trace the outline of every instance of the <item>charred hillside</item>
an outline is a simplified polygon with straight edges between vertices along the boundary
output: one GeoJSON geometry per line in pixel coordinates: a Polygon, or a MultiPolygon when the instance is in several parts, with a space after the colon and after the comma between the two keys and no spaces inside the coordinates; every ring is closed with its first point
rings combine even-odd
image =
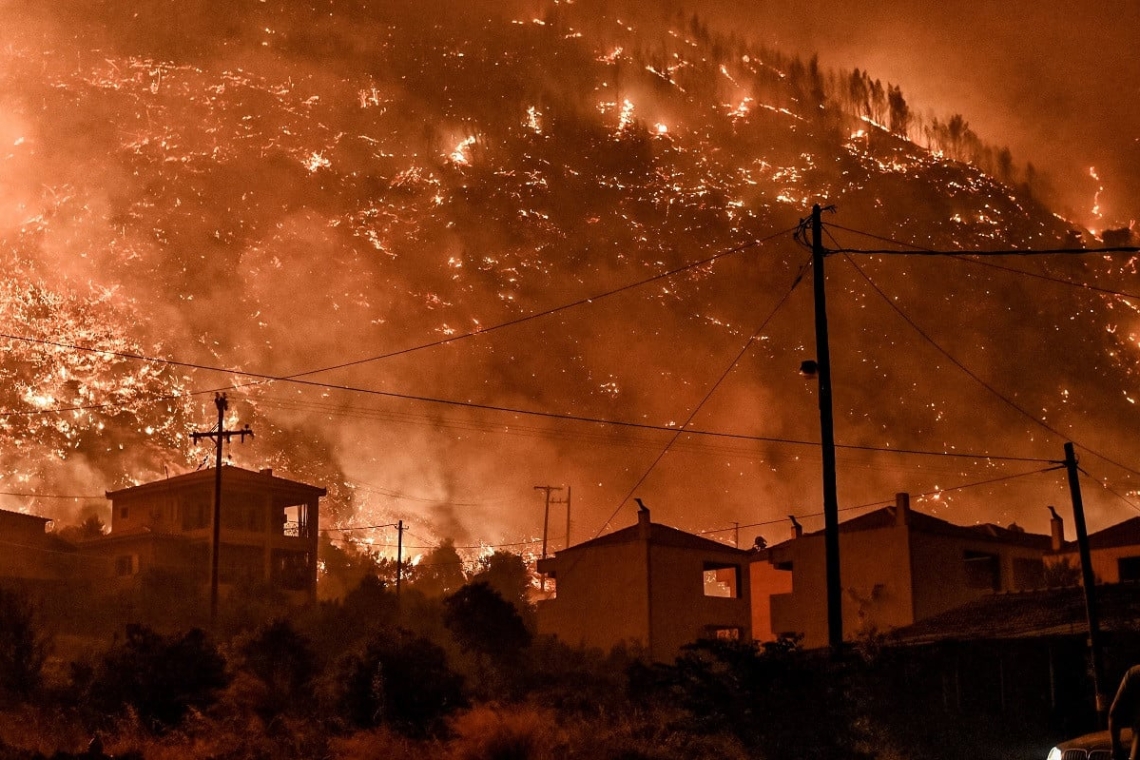
{"type": "MultiPolygon", "coordinates": [[[[788,287],[806,259],[789,237],[664,280],[617,301],[606,300],[472,340],[477,350],[448,341],[666,272],[726,249],[792,229],[816,201],[838,206],[837,224],[928,247],[997,248],[1072,244],[1075,232],[1035,200],[1031,174],[979,140],[960,116],[942,120],[917,112],[900,89],[865,72],[823,72],[813,58],[762,48],[681,13],[623,16],[583,4],[410,4],[178,3],[103,2],[57,9],[14,3],[26,23],[4,31],[1,246],[16,264],[1,307],[8,318],[3,401],[9,433],[22,444],[6,475],[43,487],[61,484],[90,491],[160,473],[173,456],[188,468],[198,459],[187,434],[208,417],[213,389],[228,388],[247,402],[239,414],[258,431],[258,451],[234,454],[328,486],[334,511],[391,512],[393,504],[353,485],[363,480],[423,495],[434,531],[464,534],[480,515],[455,516],[450,497],[497,484],[517,447],[572,477],[626,484],[658,439],[638,432],[605,433],[607,452],[578,428],[445,406],[379,408],[332,389],[264,382],[279,376],[492,406],[676,426],[788,287]],[[176,365],[139,362],[136,354],[177,360],[176,365]],[[511,425],[524,441],[494,437],[511,425]],[[75,351],[75,344],[119,353],[75,351]]],[[[1130,339],[1112,329],[1113,300],[958,261],[892,263],[860,260],[924,325],[954,324],[939,337],[1033,409],[1059,410],[1074,395],[1117,402],[1134,370],[1130,339]],[[1076,330],[1070,349],[1045,347],[1045,336],[1059,325],[1076,330]],[[1046,351],[1052,371],[1027,378],[1023,366],[1046,351]],[[1021,331],[1014,345],[992,336],[1021,331]]],[[[854,269],[836,266],[836,306],[845,441],[881,446],[1033,449],[1032,424],[1007,409],[976,425],[969,407],[981,392],[899,323],[854,269]]],[[[741,433],[812,439],[811,401],[792,372],[811,337],[806,310],[797,307],[795,320],[776,321],[701,426],[741,433]]],[[[753,445],[730,452],[790,483],[810,468],[795,451],[753,445]]],[[[1121,276],[1119,262],[1073,260],[1016,266],[1063,280],[1121,276]]],[[[737,478],[714,487],[722,504],[692,520],[720,520],[739,503],[737,478]]],[[[488,511],[494,533],[519,531],[531,521],[488,511]]],[[[681,473],[661,488],[707,490],[708,477],[681,473]]],[[[1091,402],[1082,412],[1115,420],[1122,410],[1091,402]]],[[[763,485],[774,504],[801,489],[763,485]]],[[[837,247],[868,243],[835,229],[837,247]]]]}

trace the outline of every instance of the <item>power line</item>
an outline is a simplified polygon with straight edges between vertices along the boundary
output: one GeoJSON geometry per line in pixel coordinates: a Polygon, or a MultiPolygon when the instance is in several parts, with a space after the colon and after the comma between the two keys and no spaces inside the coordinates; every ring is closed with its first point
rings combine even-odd
{"type": "Polygon", "coordinates": [[[801,281],[807,265],[801,267],[788,291],[783,295],[760,325],[754,330],[736,355],[698,403],[658,455],[617,506],[613,512],[594,535],[594,539],[605,530],[617,514],[649,476],[699,412],[741,360],[755,340],[786,302],[801,281]]]}
{"type": "Polygon", "coordinates": [[[1095,482],[1099,484],[1102,488],[1118,498],[1134,510],[1140,513],[1140,505],[1138,505],[1128,498],[1109,486],[1107,483],[1092,475],[1082,468],[1080,471],[1095,482]]]}
{"type": "MultiPolygon", "coordinates": [[[[885,302],[925,340],[962,371],[1006,404],[1047,431],[1064,440],[1071,437],[1063,433],[1023,408],[977,375],[937,343],[895,303],[877,285],[850,257],[844,254],[847,260],[885,302]]],[[[1079,446],[1084,450],[1130,473],[1140,476],[1140,471],[1123,464],[1081,443],[1074,441],[1074,444],[1079,446]]]]}
{"type": "Polygon", "coordinates": [[[395,357],[430,348],[446,345],[469,338],[484,335],[509,327],[515,326],[600,300],[665,279],[671,278],[687,271],[714,263],[720,259],[762,245],[795,229],[791,228],[771,234],[766,237],[723,250],[709,257],[652,276],[648,278],[558,306],[536,312],[485,328],[478,329],[410,347],[325,367],[289,375],[288,378],[299,378],[395,357]]]}
{"type": "MultiPolygon", "coordinates": [[[[920,498],[932,497],[951,492],[998,483],[1061,469],[1061,465],[1051,467],[978,481],[916,494],[920,498]]],[[[702,535],[708,535],[736,530],[740,528],[758,527],[786,522],[788,518],[783,518],[735,526],[729,528],[701,531],[702,535]]],[[[839,511],[843,512],[856,511],[876,507],[888,506],[894,503],[893,500],[881,500],[853,506],[843,507],[839,511]]],[[[798,513],[793,516],[799,518],[810,518],[823,516],[823,511],[807,513],[798,513]]]]}
{"type": "MultiPolygon", "coordinates": [[[[679,429],[675,426],[659,425],[536,410],[532,410],[466,401],[439,398],[286,377],[279,377],[236,369],[206,368],[212,371],[229,373],[296,384],[307,387],[432,404],[565,421],[674,433],[679,429]]],[[[886,453],[901,453],[921,455],[1020,461],[1051,461],[1000,455],[894,449],[896,448],[837,444],[837,448],[880,451],[886,453]]],[[[790,445],[819,446],[818,442],[778,437],[726,433],[715,431],[684,429],[683,434],[790,445]]],[[[43,339],[0,333],[0,337],[36,343],[46,343],[58,347],[84,351],[100,352],[100,350],[43,339]]],[[[168,360],[143,358],[158,363],[167,362],[188,367],[189,363],[168,360]]],[[[46,414],[55,410],[37,410],[46,414]]],[[[0,411],[0,417],[9,412],[0,411]]]]}
{"type": "MultiPolygon", "coordinates": [[[[1028,271],[1018,269],[991,262],[970,258],[971,252],[964,251],[950,257],[961,262],[982,266],[1052,282],[1123,297],[1140,299],[1140,294],[1131,293],[1088,284],[1028,271]]],[[[940,253],[931,249],[903,241],[870,233],[832,223],[829,227],[908,248],[910,251],[896,253],[923,253],[933,255],[940,253]]],[[[1086,253],[1105,252],[1106,249],[1080,249],[1086,253]]]]}

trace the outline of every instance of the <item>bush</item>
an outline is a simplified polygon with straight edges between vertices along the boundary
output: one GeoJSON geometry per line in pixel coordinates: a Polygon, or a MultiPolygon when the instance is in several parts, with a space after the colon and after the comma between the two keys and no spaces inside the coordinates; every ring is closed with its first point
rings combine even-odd
{"type": "Polygon", "coordinates": [[[193,629],[183,634],[164,637],[143,625],[127,625],[125,639],[114,644],[95,668],[89,688],[89,705],[109,716],[131,708],[151,731],[161,731],[177,725],[190,710],[200,710],[214,703],[218,691],[226,685],[225,661],[201,629],[193,629]]]}
{"type": "Polygon", "coordinates": [[[43,666],[48,652],[48,640],[41,632],[35,607],[25,594],[0,588],[0,696],[26,698],[40,686],[43,666]]]}
{"type": "Polygon", "coordinates": [[[316,670],[315,657],[308,641],[286,620],[278,620],[262,626],[256,631],[235,642],[240,667],[255,677],[264,687],[257,699],[256,710],[264,718],[268,719],[281,714],[296,706],[310,707],[311,703],[311,684],[316,670]]]}
{"type": "Polygon", "coordinates": [[[462,678],[449,668],[445,651],[430,641],[402,630],[375,635],[358,653],[342,661],[335,682],[337,708],[353,725],[363,728],[386,726],[411,736],[426,736],[439,733],[448,714],[465,704],[462,688],[462,678]]]}

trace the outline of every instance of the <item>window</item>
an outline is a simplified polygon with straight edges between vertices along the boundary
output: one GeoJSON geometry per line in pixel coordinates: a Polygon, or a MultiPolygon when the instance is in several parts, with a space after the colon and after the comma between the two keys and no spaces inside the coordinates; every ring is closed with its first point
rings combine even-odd
{"type": "Polygon", "coordinates": [[[741,571],[739,565],[731,564],[723,564],[704,562],[703,581],[704,597],[740,598],[740,583],[741,571]]]}
{"type": "Polygon", "coordinates": [[[181,525],[183,531],[188,531],[206,528],[210,526],[212,515],[213,497],[210,491],[202,491],[197,493],[189,494],[184,497],[180,506],[181,512],[181,525]]]}
{"type": "Polygon", "coordinates": [[[129,507],[125,505],[121,505],[118,511],[118,515],[119,519],[127,519],[129,515],[129,507]]]}
{"type": "Polygon", "coordinates": [[[721,627],[712,627],[710,630],[711,637],[718,640],[729,641],[739,641],[742,637],[742,631],[740,627],[730,626],[723,626],[721,627]]]}
{"type": "Polygon", "coordinates": [[[128,577],[136,574],[138,569],[137,560],[137,555],[129,555],[120,555],[115,558],[115,573],[117,577],[128,577]]]}
{"type": "Polygon", "coordinates": [[[275,549],[272,553],[272,565],[271,570],[273,583],[283,588],[293,590],[304,590],[308,588],[314,577],[309,553],[275,549]]]}
{"type": "Polygon", "coordinates": [[[1000,559],[998,555],[981,552],[964,551],[965,578],[966,586],[972,589],[982,589],[996,591],[1001,590],[1000,559]]]}
{"type": "Polygon", "coordinates": [[[1119,579],[1121,582],[1130,581],[1140,581],[1140,556],[1135,557],[1123,557],[1118,559],[1118,567],[1119,579]]]}
{"type": "Polygon", "coordinates": [[[220,548],[219,561],[219,581],[223,583],[237,584],[257,582],[264,579],[264,551],[262,547],[234,544],[228,544],[222,543],[220,548]]]}

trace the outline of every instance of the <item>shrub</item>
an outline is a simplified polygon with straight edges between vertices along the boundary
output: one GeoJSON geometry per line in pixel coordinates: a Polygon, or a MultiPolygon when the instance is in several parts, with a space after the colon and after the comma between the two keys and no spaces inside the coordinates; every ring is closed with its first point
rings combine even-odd
{"type": "Polygon", "coordinates": [[[40,628],[36,610],[27,596],[19,592],[0,588],[0,694],[24,699],[40,686],[43,666],[48,653],[48,641],[40,628]]]}
{"type": "Polygon", "coordinates": [[[449,669],[446,652],[430,641],[401,630],[376,634],[360,651],[342,661],[336,679],[336,702],[340,712],[355,726],[365,728],[386,726],[411,736],[425,736],[437,733],[443,728],[443,718],[464,704],[462,678],[449,669]]]}
{"type": "Polygon", "coordinates": [[[109,715],[132,709],[150,730],[161,731],[177,725],[189,711],[203,709],[213,703],[219,690],[226,685],[225,661],[201,629],[193,629],[183,634],[163,637],[144,625],[127,625],[125,638],[115,643],[95,668],[89,690],[89,705],[109,715]]]}
{"type": "Polygon", "coordinates": [[[287,711],[294,706],[311,704],[311,683],[316,671],[315,657],[308,641],[285,619],[262,625],[257,631],[238,640],[235,647],[240,667],[258,679],[264,687],[255,707],[263,718],[271,718],[287,711]]]}

